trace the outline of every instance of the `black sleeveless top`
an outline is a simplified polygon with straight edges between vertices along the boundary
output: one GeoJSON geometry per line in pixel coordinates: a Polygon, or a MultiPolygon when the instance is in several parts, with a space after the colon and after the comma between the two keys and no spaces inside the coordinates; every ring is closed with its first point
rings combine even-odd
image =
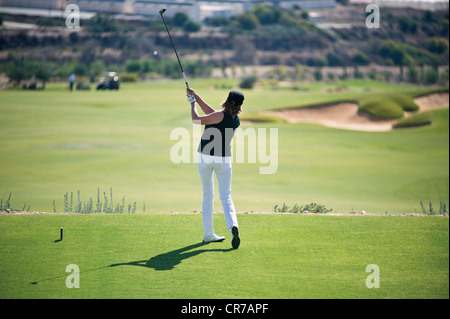
{"type": "Polygon", "coordinates": [[[226,157],[231,156],[231,141],[234,135],[236,129],[240,124],[239,116],[237,115],[233,118],[227,112],[223,112],[224,116],[222,121],[216,124],[206,125],[197,151],[205,155],[226,157]]]}

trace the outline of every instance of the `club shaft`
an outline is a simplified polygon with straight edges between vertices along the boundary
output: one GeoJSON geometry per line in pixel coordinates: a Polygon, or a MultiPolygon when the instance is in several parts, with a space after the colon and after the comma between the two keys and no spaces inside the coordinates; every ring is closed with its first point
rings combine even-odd
{"type": "Polygon", "coordinates": [[[189,87],[186,75],[185,76],[184,70],[182,73],[185,81],[186,87],[189,88],[189,87]]]}
{"type": "Polygon", "coordinates": [[[184,71],[179,57],[175,46],[168,28],[164,18],[162,14],[161,13],[161,17],[163,21],[170,40],[176,55],[181,71],[185,81],[186,87],[189,88],[188,82],[184,71]]]}

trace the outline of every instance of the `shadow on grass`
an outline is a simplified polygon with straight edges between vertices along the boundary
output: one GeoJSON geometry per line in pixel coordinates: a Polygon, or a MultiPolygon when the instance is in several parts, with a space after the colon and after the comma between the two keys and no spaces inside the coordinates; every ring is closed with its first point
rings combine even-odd
{"type": "Polygon", "coordinates": [[[206,249],[192,250],[209,244],[210,243],[198,243],[196,244],[190,245],[182,248],[157,255],[147,260],[131,261],[133,262],[112,264],[108,267],[113,267],[126,265],[139,266],[143,267],[152,268],[156,270],[172,270],[175,266],[179,264],[184,260],[198,255],[203,253],[214,252],[228,252],[234,250],[233,248],[225,249],[206,249]]]}
{"type": "MultiPolygon", "coordinates": [[[[198,255],[203,253],[214,252],[228,252],[234,250],[233,248],[225,249],[206,249],[192,250],[209,244],[211,243],[199,243],[191,245],[182,248],[165,253],[157,255],[147,260],[134,261],[125,263],[120,263],[112,264],[108,266],[99,267],[86,270],[79,272],[84,274],[88,272],[96,271],[104,268],[128,265],[135,266],[139,266],[143,267],[152,268],[156,270],[172,270],[175,266],[179,264],[184,260],[198,255]]],[[[30,284],[35,285],[39,284],[39,283],[58,279],[63,278],[69,276],[66,272],[65,274],[47,278],[41,280],[30,282],[30,284]]],[[[58,242],[62,240],[56,240],[51,242],[58,242]]]]}

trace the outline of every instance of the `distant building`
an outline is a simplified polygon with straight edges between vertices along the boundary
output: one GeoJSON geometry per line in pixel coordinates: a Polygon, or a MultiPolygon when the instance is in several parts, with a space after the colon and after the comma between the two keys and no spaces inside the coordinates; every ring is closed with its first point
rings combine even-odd
{"type": "Polygon", "coordinates": [[[172,17],[176,12],[182,12],[188,15],[192,20],[199,21],[199,5],[192,1],[164,1],[142,0],[135,0],[132,5],[134,10],[134,14],[145,15],[159,15],[159,10],[165,7],[168,9],[164,15],[168,17],[172,17]]]}
{"type": "Polygon", "coordinates": [[[68,4],[74,4],[79,5],[80,11],[101,12],[113,14],[119,14],[124,13],[124,6],[127,0],[73,0],[71,1],[69,0],[64,1],[68,4]]]}
{"type": "Polygon", "coordinates": [[[357,4],[377,4],[380,8],[384,7],[397,8],[410,8],[414,9],[434,11],[441,10],[449,10],[449,0],[350,0],[350,3],[357,4]]]}
{"type": "Polygon", "coordinates": [[[195,21],[201,22],[209,18],[221,17],[226,18],[241,14],[252,9],[255,4],[262,3],[277,6],[288,9],[299,8],[306,10],[328,9],[335,7],[335,0],[168,0],[164,1],[144,0],[0,0],[0,6],[7,7],[17,7],[31,9],[64,10],[68,4],[75,4],[79,6],[81,12],[102,12],[114,14],[130,14],[150,16],[151,15],[158,15],[161,8],[167,7],[166,16],[171,17],[177,12],[184,12],[195,21]]]}
{"type": "Polygon", "coordinates": [[[279,0],[281,1],[258,1],[260,2],[277,5],[283,8],[289,9],[294,8],[300,8],[304,10],[311,10],[328,9],[333,8],[337,5],[335,0],[279,0]]]}
{"type": "Polygon", "coordinates": [[[44,9],[61,9],[66,6],[65,5],[66,1],[64,0],[0,0],[0,6],[11,7],[29,8],[44,9]]]}

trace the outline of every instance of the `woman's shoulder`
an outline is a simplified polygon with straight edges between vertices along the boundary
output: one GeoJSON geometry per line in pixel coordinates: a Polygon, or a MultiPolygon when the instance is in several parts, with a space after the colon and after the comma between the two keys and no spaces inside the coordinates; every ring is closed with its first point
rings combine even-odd
{"type": "Polygon", "coordinates": [[[220,111],[223,112],[225,118],[225,116],[228,118],[235,120],[239,120],[239,116],[237,115],[234,116],[234,117],[228,113],[224,110],[220,111]]]}
{"type": "Polygon", "coordinates": [[[228,125],[226,126],[231,127],[234,129],[240,126],[240,120],[238,115],[236,115],[233,117],[229,114],[227,112],[223,111],[224,115],[224,121],[226,120],[228,124],[228,125]]]}

